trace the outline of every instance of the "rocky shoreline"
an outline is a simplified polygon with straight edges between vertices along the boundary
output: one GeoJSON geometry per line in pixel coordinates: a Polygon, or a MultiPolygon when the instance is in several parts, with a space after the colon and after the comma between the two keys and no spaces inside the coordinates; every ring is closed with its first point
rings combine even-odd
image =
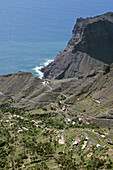
{"type": "Polygon", "coordinates": [[[113,12],[109,12],[102,15],[94,17],[84,19],[82,18],[77,19],[77,21],[72,32],[72,37],[69,41],[67,47],[57,55],[53,62],[40,70],[44,73],[44,78],[51,79],[58,79],[73,78],[73,77],[77,78],[81,78],[95,75],[100,71],[103,69],[104,65],[113,63],[113,12]]]}

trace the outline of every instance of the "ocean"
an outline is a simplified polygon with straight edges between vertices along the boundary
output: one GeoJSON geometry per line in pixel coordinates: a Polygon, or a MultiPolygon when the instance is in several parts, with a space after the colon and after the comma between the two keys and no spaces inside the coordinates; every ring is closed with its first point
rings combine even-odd
{"type": "Polygon", "coordinates": [[[102,14],[109,11],[113,11],[113,0],[86,0],[88,1],[80,0],[31,0],[6,0],[4,1],[0,0],[0,75],[12,73],[18,71],[27,71],[32,72],[35,76],[40,77],[44,76],[40,73],[40,68],[52,61],[59,52],[65,48],[72,34],[72,30],[78,17],[84,17],[84,18],[97,15],[102,14]]]}

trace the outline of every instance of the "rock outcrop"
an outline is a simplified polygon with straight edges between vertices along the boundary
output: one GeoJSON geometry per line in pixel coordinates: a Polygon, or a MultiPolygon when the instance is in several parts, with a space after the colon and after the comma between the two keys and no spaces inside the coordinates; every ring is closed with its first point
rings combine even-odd
{"type": "Polygon", "coordinates": [[[86,19],[81,18],[77,19],[77,21],[72,32],[72,37],[68,43],[68,44],[65,50],[61,51],[56,57],[52,63],[42,69],[44,73],[44,78],[53,79],[51,78],[56,79],[71,78],[75,77],[79,78],[88,77],[94,76],[98,71],[102,70],[105,64],[109,65],[109,64],[113,63],[113,13],[111,12],[106,13],[106,14],[90,18],[86,18],[86,19]]]}

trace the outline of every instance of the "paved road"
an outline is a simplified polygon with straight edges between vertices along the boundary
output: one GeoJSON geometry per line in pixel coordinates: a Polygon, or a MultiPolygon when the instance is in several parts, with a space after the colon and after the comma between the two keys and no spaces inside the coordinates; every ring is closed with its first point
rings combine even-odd
{"type": "Polygon", "coordinates": [[[52,91],[52,87],[48,85],[45,85],[50,88],[50,93],[52,91]]]}
{"type": "Polygon", "coordinates": [[[81,115],[85,116],[83,117],[88,117],[94,120],[100,120],[104,121],[108,120],[113,121],[113,119],[109,119],[97,118],[91,116],[84,113],[81,113],[81,115]]]}
{"type": "MultiPolygon", "coordinates": [[[[61,109],[56,108],[58,111],[65,114],[65,121],[67,125],[68,123],[67,119],[68,117],[67,110],[69,108],[66,108],[65,112],[64,110],[63,112],[61,109]]],[[[62,99],[61,104],[65,104],[65,100],[67,99],[67,97],[65,94],[61,93],[60,94],[66,98],[66,99],[63,100],[62,99]]],[[[52,87],[48,85],[47,85],[50,89],[50,93],[52,91],[52,87]]],[[[68,107],[68,105],[66,105],[67,107],[68,107]]]]}
{"type": "MultiPolygon", "coordinates": [[[[82,116],[92,118],[90,119],[97,120],[104,120],[102,121],[108,120],[113,121],[113,119],[109,119],[97,118],[91,116],[81,112],[77,110],[75,111],[82,116]]],[[[74,107],[75,109],[79,109],[75,106],[74,107]]]]}
{"type": "Polygon", "coordinates": [[[104,143],[101,139],[98,134],[95,133],[95,134],[99,140],[103,143],[104,143]]]}
{"type": "Polygon", "coordinates": [[[37,104],[49,104],[51,102],[37,102],[33,100],[29,100],[22,98],[22,101],[31,102],[37,104]]]}
{"type": "Polygon", "coordinates": [[[77,134],[75,138],[77,138],[80,135],[84,133],[86,135],[86,137],[88,137],[92,142],[97,145],[97,143],[92,138],[94,137],[88,133],[87,131],[83,131],[77,134]],[[91,137],[89,137],[90,135],[91,137]],[[92,138],[91,138],[92,137],[92,138]]]}
{"type": "MultiPolygon", "coordinates": [[[[74,108],[75,108],[77,113],[81,115],[81,116],[88,117],[91,119],[96,120],[97,120],[101,121],[99,120],[104,121],[108,120],[109,122],[109,120],[112,121],[113,121],[113,119],[109,119],[97,118],[91,116],[86,114],[79,111],[77,111],[77,107],[75,105],[74,108]]],[[[61,104],[65,104],[68,108],[69,105],[64,103],[66,102],[64,101],[68,98],[65,94],[61,93],[60,94],[64,96],[65,96],[66,99],[62,100],[61,103],[61,104]]],[[[68,118],[67,109],[66,109],[65,113],[64,111],[66,118],[65,116],[65,120],[66,124],[68,124],[67,119],[68,118]]],[[[50,85],[46,85],[50,88],[50,93],[52,91],[52,87],[50,85]]],[[[61,109],[56,108],[59,112],[63,113],[61,109]]],[[[100,139],[99,136],[97,136],[100,141],[101,141],[101,137],[100,139]]],[[[37,102],[40,103],[42,102],[37,102]]],[[[46,103],[45,101],[44,103],[46,103]]],[[[47,103],[48,103],[48,102],[47,101],[47,103]]],[[[72,109],[73,109],[73,108],[72,107],[72,109]]]]}
{"type": "MultiPolygon", "coordinates": [[[[97,143],[91,138],[95,138],[93,136],[86,131],[83,131],[79,133],[75,136],[77,137],[81,134],[83,134],[83,132],[86,136],[87,137],[95,144],[97,145],[97,143]]],[[[98,134],[95,134],[102,143],[104,143],[101,139],[98,134]]],[[[99,146],[104,147],[102,145],[99,146]]]]}
{"type": "Polygon", "coordinates": [[[68,116],[67,111],[67,107],[66,110],[64,111],[65,117],[65,121],[67,125],[68,123],[68,119],[67,121],[68,116]]]}

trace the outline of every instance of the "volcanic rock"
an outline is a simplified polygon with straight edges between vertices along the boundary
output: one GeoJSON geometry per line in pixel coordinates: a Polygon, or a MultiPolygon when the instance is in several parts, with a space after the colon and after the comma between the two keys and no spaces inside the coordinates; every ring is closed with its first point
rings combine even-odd
{"type": "Polygon", "coordinates": [[[53,62],[48,65],[41,70],[44,72],[44,77],[42,78],[55,79],[72,78],[77,77],[75,78],[91,77],[97,74],[97,72],[98,72],[103,69],[104,65],[110,65],[113,61],[113,12],[109,12],[107,13],[99,16],[86,18],[87,19],[79,18],[78,18],[75,26],[72,32],[72,37],[68,43],[68,44],[65,50],[61,51],[56,57],[53,62]]]}

